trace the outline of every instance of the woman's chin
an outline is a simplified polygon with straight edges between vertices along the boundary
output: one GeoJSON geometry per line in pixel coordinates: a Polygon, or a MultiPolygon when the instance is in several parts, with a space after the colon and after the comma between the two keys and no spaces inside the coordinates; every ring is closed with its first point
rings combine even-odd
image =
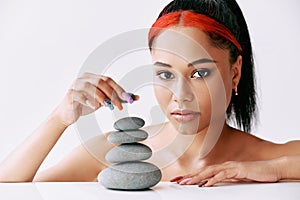
{"type": "Polygon", "coordinates": [[[183,135],[198,135],[204,133],[205,133],[211,128],[209,123],[199,124],[199,122],[195,122],[193,123],[172,123],[174,128],[178,131],[177,132],[183,135]]]}
{"type": "Polygon", "coordinates": [[[177,125],[177,130],[180,134],[185,135],[197,135],[195,134],[199,133],[199,124],[197,123],[198,124],[194,123],[185,123],[181,124],[182,123],[178,124],[177,125]]]}
{"type": "Polygon", "coordinates": [[[182,122],[175,119],[171,117],[169,120],[173,126],[180,134],[185,135],[197,135],[195,134],[199,133],[199,127],[200,129],[199,120],[200,120],[199,117],[196,118],[192,120],[190,120],[186,122],[182,122]]]}
{"type": "Polygon", "coordinates": [[[178,130],[178,132],[182,135],[188,135],[189,136],[198,134],[196,133],[198,132],[194,132],[185,130],[178,130]]]}

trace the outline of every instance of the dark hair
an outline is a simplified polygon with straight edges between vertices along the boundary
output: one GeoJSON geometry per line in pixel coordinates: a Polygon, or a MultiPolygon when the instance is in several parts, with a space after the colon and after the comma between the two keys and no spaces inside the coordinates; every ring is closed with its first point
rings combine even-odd
{"type": "Polygon", "coordinates": [[[207,33],[209,36],[212,44],[220,48],[228,49],[230,52],[230,60],[231,64],[235,62],[240,54],[243,59],[241,77],[238,87],[238,95],[232,95],[231,100],[226,112],[227,116],[227,120],[235,120],[236,125],[243,130],[250,133],[252,127],[253,119],[256,115],[256,97],[255,84],[254,67],[252,49],[248,28],[242,12],[239,6],[235,0],[174,0],[167,5],[161,12],[158,17],[158,18],[169,13],[186,10],[205,15],[219,22],[224,25],[230,30],[242,47],[242,52],[239,53],[235,45],[224,38],[215,34],[207,33]]]}

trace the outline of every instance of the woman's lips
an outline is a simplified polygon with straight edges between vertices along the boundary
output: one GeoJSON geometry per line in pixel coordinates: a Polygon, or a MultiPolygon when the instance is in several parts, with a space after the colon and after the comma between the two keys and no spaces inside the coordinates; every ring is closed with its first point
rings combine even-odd
{"type": "Polygon", "coordinates": [[[200,112],[196,112],[189,110],[176,110],[172,112],[171,111],[171,116],[177,121],[181,123],[185,123],[193,120],[197,118],[198,116],[199,118],[200,112]]]}

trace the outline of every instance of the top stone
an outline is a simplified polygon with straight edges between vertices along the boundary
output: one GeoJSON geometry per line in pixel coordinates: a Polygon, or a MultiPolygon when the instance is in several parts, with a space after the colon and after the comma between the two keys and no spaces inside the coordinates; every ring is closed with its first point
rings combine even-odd
{"type": "Polygon", "coordinates": [[[124,131],[129,130],[135,130],[140,128],[144,126],[145,122],[143,119],[136,117],[126,117],[118,120],[113,125],[116,130],[124,131]]]}

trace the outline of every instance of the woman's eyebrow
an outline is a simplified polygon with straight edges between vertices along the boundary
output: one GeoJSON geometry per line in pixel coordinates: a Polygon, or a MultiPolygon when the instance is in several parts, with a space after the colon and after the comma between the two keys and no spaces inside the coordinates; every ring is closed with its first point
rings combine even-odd
{"type": "MultiPolygon", "coordinates": [[[[209,63],[217,63],[217,61],[206,58],[201,58],[203,59],[199,59],[192,62],[188,64],[188,67],[191,67],[198,64],[209,63]]],[[[154,65],[163,67],[167,67],[169,68],[173,67],[169,64],[158,61],[153,64],[154,65]]]]}
{"type": "Polygon", "coordinates": [[[158,61],[153,64],[154,65],[164,67],[169,67],[169,68],[173,67],[169,64],[163,63],[158,61]]]}
{"type": "Polygon", "coordinates": [[[205,58],[201,58],[203,59],[199,59],[192,62],[188,64],[188,67],[191,67],[198,64],[209,63],[217,63],[217,61],[211,59],[205,58]]]}

